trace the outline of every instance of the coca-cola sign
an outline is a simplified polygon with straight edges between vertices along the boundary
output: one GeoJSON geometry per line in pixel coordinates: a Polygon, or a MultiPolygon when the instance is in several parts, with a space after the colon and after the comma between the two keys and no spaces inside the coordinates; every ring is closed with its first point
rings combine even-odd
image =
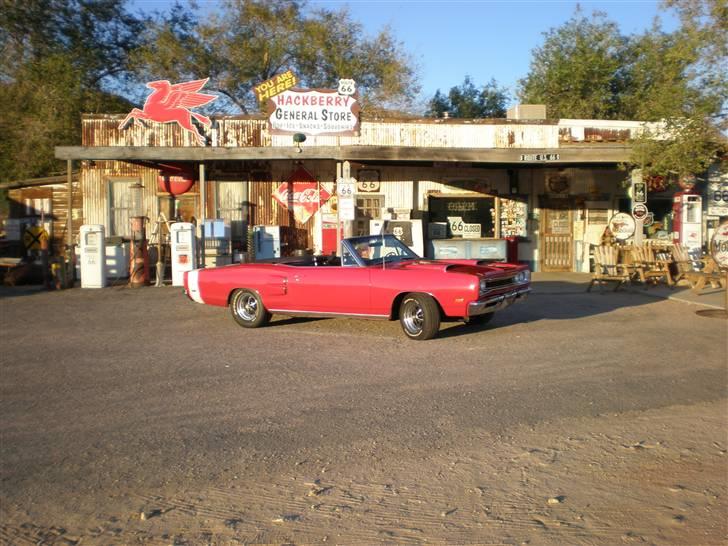
{"type": "Polygon", "coordinates": [[[298,167],[291,175],[286,182],[281,183],[273,193],[274,199],[285,208],[293,211],[296,221],[302,224],[307,222],[320,208],[325,203],[331,198],[331,193],[321,184],[303,167],[298,167]]]}

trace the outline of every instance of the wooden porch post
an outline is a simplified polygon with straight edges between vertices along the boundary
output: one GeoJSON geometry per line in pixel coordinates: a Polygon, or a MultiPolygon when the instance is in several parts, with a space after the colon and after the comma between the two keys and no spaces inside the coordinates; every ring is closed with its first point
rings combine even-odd
{"type": "Polygon", "coordinates": [[[75,280],[75,255],[73,241],[73,177],[72,173],[73,167],[73,160],[69,159],[67,162],[67,211],[66,258],[64,280],[65,288],[72,287],[75,280]]]}
{"type": "Polygon", "coordinates": [[[200,251],[201,260],[197,267],[204,268],[205,266],[205,258],[206,254],[205,245],[205,233],[204,220],[206,216],[206,192],[205,169],[205,164],[200,162],[199,167],[200,200],[200,218],[197,224],[201,227],[200,234],[200,239],[201,253],[200,251]]]}

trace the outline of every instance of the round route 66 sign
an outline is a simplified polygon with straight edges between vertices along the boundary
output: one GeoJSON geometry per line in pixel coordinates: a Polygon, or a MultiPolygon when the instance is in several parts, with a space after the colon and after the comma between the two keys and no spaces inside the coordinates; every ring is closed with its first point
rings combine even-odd
{"type": "Polygon", "coordinates": [[[716,230],[711,240],[710,251],[712,256],[721,269],[728,269],[728,221],[727,221],[720,224],[716,230]]]}

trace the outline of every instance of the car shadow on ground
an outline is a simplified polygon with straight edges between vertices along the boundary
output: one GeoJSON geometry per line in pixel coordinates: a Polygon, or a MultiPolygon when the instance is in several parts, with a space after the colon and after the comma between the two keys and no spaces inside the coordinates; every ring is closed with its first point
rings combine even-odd
{"type": "Polygon", "coordinates": [[[546,280],[533,282],[531,293],[526,301],[517,303],[497,313],[488,324],[474,324],[462,323],[447,327],[441,331],[438,337],[443,338],[470,334],[502,327],[542,320],[565,320],[583,318],[611,312],[623,308],[652,304],[661,301],[642,290],[642,285],[628,285],[614,292],[614,283],[605,286],[601,292],[598,286],[594,286],[590,292],[586,292],[589,285],[588,278],[585,282],[575,282],[546,280]]]}

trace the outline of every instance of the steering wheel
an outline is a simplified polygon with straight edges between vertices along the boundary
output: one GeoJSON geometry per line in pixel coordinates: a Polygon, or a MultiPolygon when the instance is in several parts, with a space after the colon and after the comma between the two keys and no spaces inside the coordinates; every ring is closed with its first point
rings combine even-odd
{"type": "Polygon", "coordinates": [[[397,255],[396,251],[389,251],[384,255],[385,259],[387,257],[397,256],[397,255]]]}

